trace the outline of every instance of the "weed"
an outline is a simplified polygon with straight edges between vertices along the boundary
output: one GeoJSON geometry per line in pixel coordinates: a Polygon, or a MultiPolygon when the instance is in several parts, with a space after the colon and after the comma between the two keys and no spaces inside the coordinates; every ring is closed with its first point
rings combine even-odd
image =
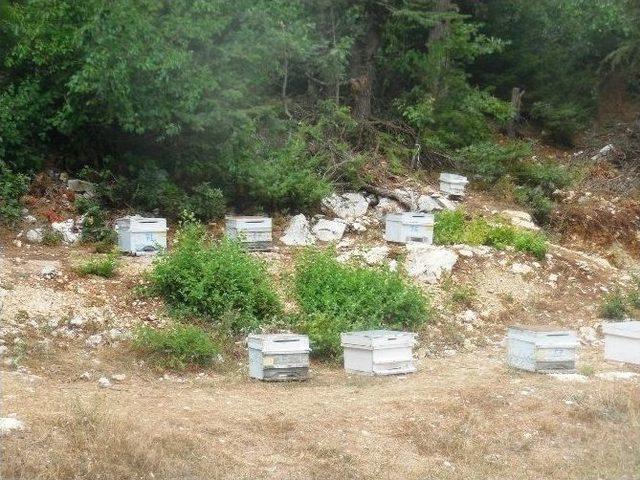
{"type": "Polygon", "coordinates": [[[146,326],[142,327],[135,332],[133,344],[136,349],[149,356],[154,363],[162,367],[177,369],[183,369],[191,365],[207,366],[211,364],[220,350],[218,346],[209,333],[197,326],[191,325],[176,324],[163,329],[154,329],[146,326]]]}
{"type": "Polygon", "coordinates": [[[469,285],[458,285],[451,293],[451,301],[454,303],[468,308],[472,306],[474,301],[477,296],[477,291],[473,286],[469,285]]]}
{"type": "Polygon", "coordinates": [[[60,231],[56,230],[49,226],[42,229],[42,244],[49,246],[56,246],[61,245],[64,239],[63,235],[60,231]]]}
{"type": "Polygon", "coordinates": [[[208,239],[204,228],[201,224],[187,223],[177,234],[175,247],[168,253],[158,258],[149,277],[151,292],[163,297],[176,314],[201,316],[227,326],[231,333],[245,333],[260,326],[261,322],[281,313],[281,304],[263,262],[253,257],[238,244],[225,239],[219,242],[208,239]]]}
{"type": "Polygon", "coordinates": [[[595,368],[590,364],[584,364],[579,367],[579,373],[585,376],[592,376],[595,372],[595,368]]]}
{"type": "Polygon", "coordinates": [[[314,346],[314,352],[321,356],[334,357],[339,354],[339,333],[354,330],[386,327],[391,328],[415,328],[430,318],[430,311],[427,300],[418,288],[408,283],[397,273],[382,269],[375,269],[359,266],[343,265],[336,260],[331,250],[322,251],[310,249],[304,252],[297,258],[294,285],[296,297],[303,313],[302,327],[309,334],[314,346]]]}
{"type": "Polygon", "coordinates": [[[627,315],[629,313],[627,304],[623,295],[618,291],[605,295],[600,308],[600,317],[602,318],[614,320],[623,320],[627,315]]]}
{"type": "Polygon", "coordinates": [[[77,267],[77,272],[81,275],[94,275],[106,278],[110,278],[114,276],[119,263],[117,255],[112,253],[100,258],[95,258],[88,261],[77,267]]]}

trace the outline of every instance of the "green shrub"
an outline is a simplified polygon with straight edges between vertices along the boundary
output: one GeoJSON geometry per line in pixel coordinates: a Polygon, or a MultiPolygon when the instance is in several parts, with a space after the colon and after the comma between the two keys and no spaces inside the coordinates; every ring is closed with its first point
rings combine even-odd
{"type": "Polygon", "coordinates": [[[49,226],[42,228],[42,244],[49,246],[57,246],[63,243],[64,237],[60,231],[56,230],[49,226]]]}
{"type": "Polygon", "coordinates": [[[516,197],[517,201],[528,209],[536,222],[544,224],[548,222],[555,203],[538,188],[522,187],[516,188],[516,197]]]}
{"type": "Polygon", "coordinates": [[[538,259],[544,259],[548,249],[547,240],[543,234],[520,229],[514,226],[503,223],[490,223],[481,218],[467,219],[461,210],[439,212],[436,216],[436,220],[434,228],[434,243],[441,245],[463,244],[474,245],[485,245],[500,249],[505,249],[510,246],[519,251],[531,253],[538,259]]]}
{"type": "Polygon", "coordinates": [[[574,142],[574,138],[579,129],[583,126],[588,116],[585,109],[573,104],[552,105],[546,102],[535,102],[532,106],[530,110],[531,117],[543,127],[548,138],[553,142],[561,145],[572,146],[574,142]]]}
{"type": "Polygon", "coordinates": [[[320,356],[335,357],[339,352],[339,333],[353,330],[379,328],[416,328],[429,319],[430,312],[426,298],[416,286],[410,284],[397,273],[382,269],[374,269],[360,266],[340,264],[335,258],[331,250],[323,251],[310,249],[299,255],[296,260],[294,284],[295,296],[303,314],[302,327],[309,335],[314,345],[314,353],[320,356]]]}
{"type": "Polygon", "coordinates": [[[460,167],[465,171],[480,178],[491,185],[513,170],[517,163],[523,159],[531,156],[533,151],[531,144],[523,142],[512,142],[502,145],[496,144],[492,142],[480,142],[457,151],[461,163],[460,167]]]}
{"type": "Polygon", "coordinates": [[[183,369],[191,365],[207,366],[211,364],[220,350],[217,344],[206,331],[199,327],[192,325],[177,324],[163,329],[155,329],[145,326],[137,330],[134,335],[133,344],[136,349],[150,357],[153,363],[166,368],[183,369]]]}
{"type": "Polygon", "coordinates": [[[109,279],[115,275],[119,262],[117,254],[112,253],[100,258],[95,258],[88,261],[77,267],[77,272],[81,275],[94,275],[109,279]]]}
{"type": "Polygon", "coordinates": [[[77,197],[75,204],[76,208],[84,217],[82,225],[82,240],[85,242],[94,242],[103,244],[105,247],[109,245],[113,246],[117,241],[117,234],[114,229],[109,227],[107,224],[104,211],[97,201],[93,198],[77,197]]]}
{"type": "Polygon", "coordinates": [[[29,181],[27,176],[18,173],[14,173],[4,162],[0,160],[0,223],[4,223],[10,225],[15,225],[20,218],[22,209],[21,198],[27,192],[29,185],[29,181]]]}
{"type": "Polygon", "coordinates": [[[612,292],[605,296],[600,307],[600,317],[602,318],[616,320],[623,320],[628,315],[629,311],[627,304],[623,295],[619,292],[612,292]]]}
{"type": "Polygon", "coordinates": [[[259,326],[263,319],[280,314],[281,304],[263,263],[249,254],[238,244],[225,239],[221,241],[209,241],[202,225],[190,223],[183,226],[176,236],[177,242],[172,250],[158,258],[150,275],[153,292],[162,296],[179,314],[201,316],[210,321],[222,322],[224,319],[232,333],[247,332],[259,326]]]}
{"type": "Polygon", "coordinates": [[[213,187],[207,182],[203,182],[195,187],[189,196],[188,201],[188,209],[199,219],[203,221],[208,221],[220,218],[224,216],[226,207],[226,201],[221,190],[213,187]]]}

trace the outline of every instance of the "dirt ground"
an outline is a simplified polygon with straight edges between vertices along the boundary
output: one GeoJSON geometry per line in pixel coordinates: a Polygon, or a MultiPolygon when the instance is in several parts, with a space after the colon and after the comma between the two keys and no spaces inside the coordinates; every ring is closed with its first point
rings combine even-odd
{"type": "MultiPolygon", "coordinates": [[[[200,371],[165,373],[151,368],[130,350],[126,333],[139,324],[159,325],[168,318],[160,300],[141,298],[135,291],[151,260],[125,257],[115,279],[79,277],[72,267],[92,252],[86,247],[14,246],[5,232],[0,260],[1,343],[9,348],[0,367],[2,386],[1,417],[12,415],[26,423],[26,430],[1,437],[1,479],[98,479],[401,479],[533,479],[640,480],[640,376],[624,381],[604,380],[597,375],[610,370],[640,373],[640,368],[603,361],[601,337],[580,347],[579,380],[568,383],[549,376],[516,371],[505,366],[503,338],[509,323],[538,323],[599,329],[598,308],[603,294],[630,282],[637,264],[617,268],[599,257],[559,246],[552,247],[549,259],[540,262],[517,252],[495,252],[460,258],[451,276],[436,285],[424,285],[437,315],[420,333],[416,374],[398,377],[370,378],[345,374],[340,365],[312,364],[312,379],[303,383],[269,384],[248,379],[244,346],[239,342],[221,365],[200,371]],[[474,285],[475,295],[468,305],[451,304],[452,292],[462,285],[474,285]],[[125,374],[108,389],[98,388],[98,378],[125,374]],[[470,323],[459,319],[468,308],[478,313],[478,320],[470,323]],[[41,271],[49,265],[59,272],[54,278],[44,278],[41,271]],[[524,274],[512,271],[515,263],[528,265],[532,272],[524,274]],[[98,333],[104,339],[97,347],[86,345],[86,341],[98,333]],[[72,327],[74,318],[82,318],[82,323],[72,327]]],[[[285,278],[291,263],[291,250],[283,249],[263,256],[275,277],[285,278]]],[[[368,236],[372,245],[382,240],[368,236]]]]}

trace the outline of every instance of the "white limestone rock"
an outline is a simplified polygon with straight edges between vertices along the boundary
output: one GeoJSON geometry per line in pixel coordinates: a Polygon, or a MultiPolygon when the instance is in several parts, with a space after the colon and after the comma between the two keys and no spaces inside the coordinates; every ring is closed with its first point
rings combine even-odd
{"type": "Polygon", "coordinates": [[[342,239],[347,225],[344,222],[337,220],[320,219],[316,225],[312,229],[313,233],[320,242],[338,242],[342,239]]]}
{"type": "Polygon", "coordinates": [[[428,283],[435,283],[442,278],[443,275],[451,272],[459,257],[456,252],[448,248],[437,246],[414,243],[407,244],[408,253],[405,264],[405,268],[409,276],[428,283]]]}
{"type": "Polygon", "coordinates": [[[280,239],[285,245],[292,246],[301,246],[312,245],[316,243],[316,240],[311,231],[309,223],[305,215],[303,214],[298,214],[291,218],[290,222],[284,234],[280,239]]]}

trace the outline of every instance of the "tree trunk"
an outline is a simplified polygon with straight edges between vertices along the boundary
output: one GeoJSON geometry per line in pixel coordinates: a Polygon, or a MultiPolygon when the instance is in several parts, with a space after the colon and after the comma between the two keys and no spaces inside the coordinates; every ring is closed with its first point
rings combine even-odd
{"type": "Polygon", "coordinates": [[[381,44],[381,31],[383,20],[382,16],[375,5],[368,7],[366,12],[367,22],[365,34],[355,43],[351,66],[351,77],[350,82],[353,95],[353,116],[358,120],[362,120],[371,116],[371,107],[375,77],[375,56],[381,44]]]}
{"type": "Polygon", "coordinates": [[[526,90],[521,90],[517,87],[513,87],[512,92],[511,99],[512,115],[510,119],[507,124],[507,133],[508,137],[513,138],[517,135],[517,131],[519,123],[520,123],[521,115],[522,98],[526,90]]]}

